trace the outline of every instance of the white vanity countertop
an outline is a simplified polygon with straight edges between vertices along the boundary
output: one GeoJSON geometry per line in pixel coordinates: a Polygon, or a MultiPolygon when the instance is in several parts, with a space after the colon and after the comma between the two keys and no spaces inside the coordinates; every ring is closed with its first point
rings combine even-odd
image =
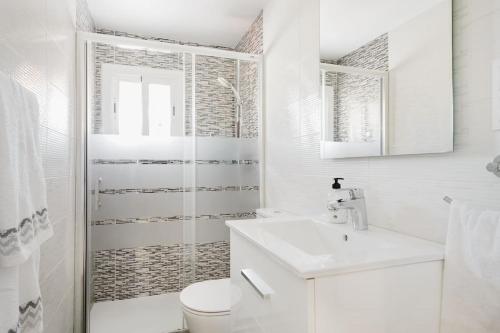
{"type": "Polygon", "coordinates": [[[300,217],[284,217],[249,220],[227,221],[227,226],[265,251],[269,253],[277,260],[303,279],[360,271],[378,269],[386,267],[419,263],[444,259],[444,247],[439,244],[371,226],[368,231],[353,231],[351,224],[332,224],[316,218],[300,217]]]}

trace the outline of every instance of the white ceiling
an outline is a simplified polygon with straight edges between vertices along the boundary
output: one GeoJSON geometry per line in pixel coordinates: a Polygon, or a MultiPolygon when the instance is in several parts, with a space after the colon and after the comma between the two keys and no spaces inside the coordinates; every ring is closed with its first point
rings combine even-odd
{"type": "Polygon", "coordinates": [[[360,47],[379,36],[392,30],[398,26],[439,3],[444,0],[320,0],[321,13],[320,14],[320,28],[321,58],[334,60],[360,47]]]}
{"type": "Polygon", "coordinates": [[[89,8],[98,28],[102,28],[149,36],[161,37],[188,42],[192,42],[209,45],[216,45],[230,47],[234,47],[269,0],[88,0],[89,8]]]}

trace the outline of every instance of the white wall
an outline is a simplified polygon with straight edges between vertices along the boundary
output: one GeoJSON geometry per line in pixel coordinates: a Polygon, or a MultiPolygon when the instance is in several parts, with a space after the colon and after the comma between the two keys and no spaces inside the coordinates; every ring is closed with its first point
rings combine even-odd
{"type": "Polygon", "coordinates": [[[55,234],[42,248],[40,278],[45,316],[44,320],[45,332],[58,333],[73,331],[73,298],[74,204],[73,158],[74,136],[74,80],[76,8],[75,0],[17,0],[13,1],[1,0],[0,5],[0,70],[12,76],[37,95],[41,107],[40,114],[40,139],[48,191],[49,216],[54,226],[55,234]]]}
{"type": "Polygon", "coordinates": [[[500,153],[500,134],[491,131],[491,60],[500,57],[500,8],[487,0],[454,0],[454,10],[455,138],[455,152],[441,155],[408,156],[341,160],[319,160],[320,116],[318,97],[319,85],[319,0],[274,0],[264,9],[264,22],[266,133],[266,206],[280,208],[299,213],[320,213],[325,211],[326,194],[333,176],[346,178],[345,186],[358,186],[366,189],[370,223],[444,243],[446,231],[448,207],[441,199],[444,195],[488,205],[500,206],[500,179],[485,171],[485,164],[500,153]]]}

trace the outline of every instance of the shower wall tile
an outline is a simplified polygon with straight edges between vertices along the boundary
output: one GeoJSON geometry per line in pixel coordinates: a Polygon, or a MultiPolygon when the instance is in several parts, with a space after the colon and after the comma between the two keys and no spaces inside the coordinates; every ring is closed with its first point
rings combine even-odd
{"type": "MultiPolygon", "coordinates": [[[[119,300],[145,296],[149,296],[181,291],[185,284],[181,273],[189,271],[189,266],[184,269],[183,250],[186,246],[178,245],[167,246],[157,245],[153,246],[95,251],[93,265],[93,296],[96,302],[114,300],[119,300]]],[[[229,241],[221,241],[212,243],[196,244],[194,268],[195,281],[201,281],[211,279],[217,279],[229,277],[229,241]]]]}
{"type": "Polygon", "coordinates": [[[263,54],[263,33],[264,35],[263,26],[263,12],[261,11],[242,38],[238,43],[235,48],[236,51],[241,52],[259,54],[263,54]]]}
{"type": "Polygon", "coordinates": [[[114,300],[116,287],[115,281],[116,275],[116,264],[115,260],[116,256],[116,249],[109,250],[93,251],[93,269],[92,267],[93,274],[93,300],[107,301],[114,300]]]}
{"type": "MultiPolygon", "coordinates": [[[[326,80],[326,86],[334,91],[333,95],[336,96],[331,106],[333,115],[333,139],[337,142],[345,142],[349,141],[352,135],[351,131],[350,114],[354,110],[359,110],[360,106],[370,101],[377,101],[380,97],[380,83],[378,79],[370,77],[358,75],[339,73],[328,73],[326,80]]],[[[384,34],[335,61],[329,60],[322,60],[322,62],[366,69],[387,71],[389,67],[389,57],[388,34],[384,34]]],[[[369,114],[366,108],[362,111],[363,115],[364,123],[360,130],[360,136],[363,141],[368,141],[367,133],[370,133],[369,114]]]]}
{"type": "Polygon", "coordinates": [[[150,283],[149,268],[149,253],[151,249],[141,248],[136,248],[134,249],[120,249],[116,250],[116,273],[115,284],[116,282],[115,295],[115,299],[125,299],[144,296],[149,296],[149,287],[150,283]]]}
{"type": "MultiPolygon", "coordinates": [[[[197,136],[212,136],[235,137],[235,130],[236,104],[234,95],[230,89],[221,86],[217,81],[219,77],[223,77],[234,86],[237,87],[236,76],[236,61],[232,59],[199,55],[195,59],[195,79],[196,133],[197,136]]],[[[189,115],[187,123],[191,122],[189,115]]]]}
{"type": "MultiPolygon", "coordinates": [[[[241,136],[247,138],[257,137],[259,133],[259,115],[258,113],[260,100],[258,98],[259,94],[258,67],[257,63],[240,61],[240,93],[242,101],[242,130],[241,136]]],[[[263,54],[263,13],[261,12],[249,29],[237,45],[235,49],[240,52],[252,53],[259,54],[263,54]]]]}
{"type": "Polygon", "coordinates": [[[196,248],[195,277],[195,282],[214,279],[229,278],[230,257],[229,248],[229,242],[214,242],[216,243],[197,244],[196,248]]]}
{"type": "Polygon", "coordinates": [[[240,64],[240,91],[242,107],[241,132],[241,137],[246,138],[256,138],[259,134],[259,111],[260,106],[258,78],[258,67],[257,63],[241,61],[240,64]]]}
{"type": "Polygon", "coordinates": [[[387,71],[389,69],[389,65],[388,34],[383,34],[359,48],[353,51],[337,60],[337,64],[347,66],[362,68],[366,69],[387,71]]]}

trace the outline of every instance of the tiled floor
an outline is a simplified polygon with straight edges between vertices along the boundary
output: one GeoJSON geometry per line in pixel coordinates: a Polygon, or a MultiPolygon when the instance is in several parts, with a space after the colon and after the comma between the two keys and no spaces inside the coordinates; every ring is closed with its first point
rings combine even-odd
{"type": "Polygon", "coordinates": [[[129,333],[170,333],[182,328],[182,312],[179,300],[179,293],[170,293],[165,295],[151,296],[124,300],[114,301],[99,302],[94,305],[91,311],[90,320],[90,333],[108,333],[112,332],[129,333]]]}

